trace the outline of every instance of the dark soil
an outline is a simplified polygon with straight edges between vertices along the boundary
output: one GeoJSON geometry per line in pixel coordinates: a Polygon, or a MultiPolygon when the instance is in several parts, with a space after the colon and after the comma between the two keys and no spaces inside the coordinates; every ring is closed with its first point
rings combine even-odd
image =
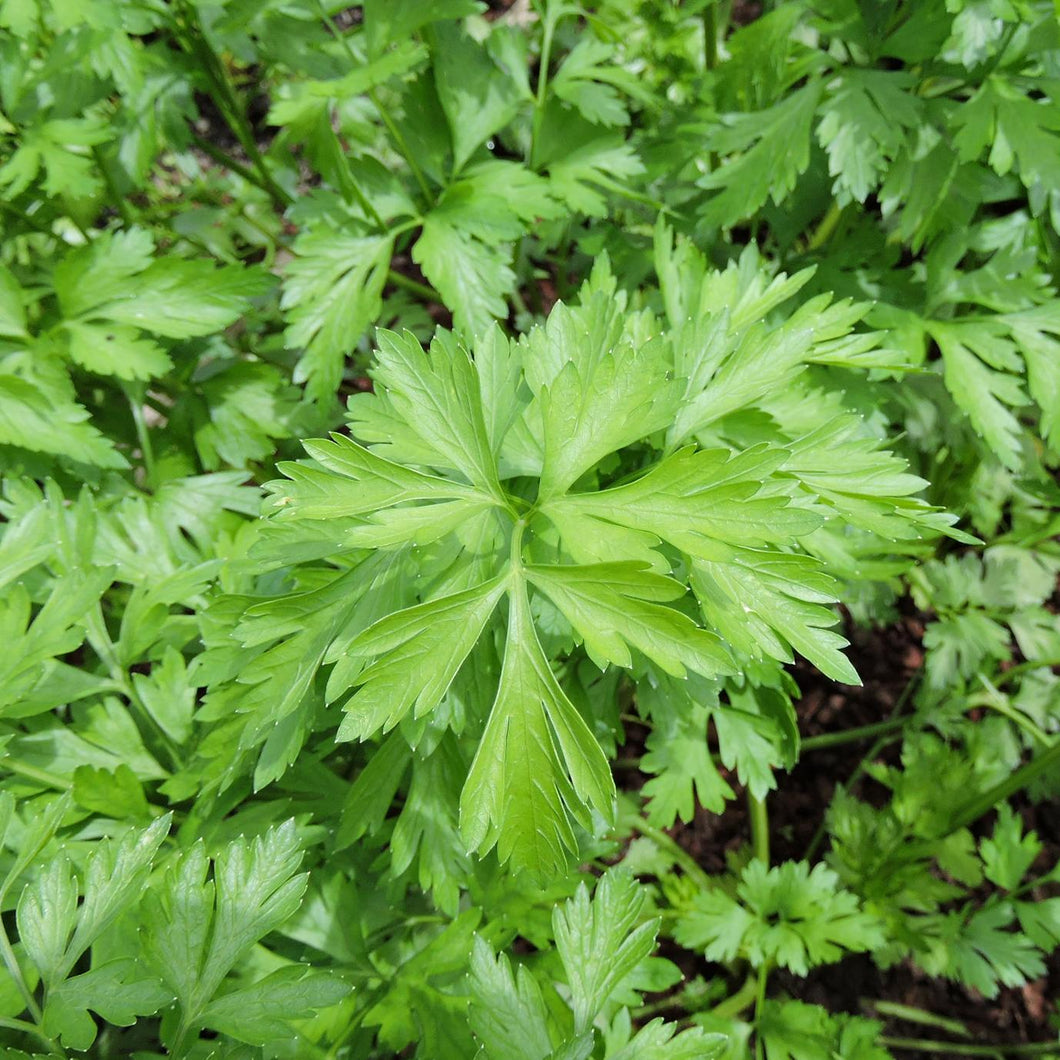
{"type": "MultiPolygon", "coordinates": [[[[817,969],[804,979],[779,970],[770,977],[771,996],[785,995],[836,1010],[882,1019],[887,1037],[947,1040],[946,1034],[929,1027],[882,1016],[873,1007],[879,1001],[903,1004],[964,1024],[971,1035],[967,1042],[1018,1044],[1056,1040],[1058,1020],[1055,1001],[1060,995],[1060,957],[1054,956],[1044,977],[1023,987],[1003,989],[997,998],[988,1000],[955,984],[927,976],[906,963],[881,972],[867,955],[854,955],[838,964],[817,969]]],[[[848,653],[865,682],[862,688],[838,685],[801,659],[793,669],[803,695],[796,706],[803,738],[855,728],[885,720],[918,677],[923,658],[921,642],[926,619],[907,602],[898,621],[883,629],[846,629],[851,645],[848,653]]],[[[780,794],[769,801],[772,860],[804,859],[838,783],[852,777],[872,743],[866,741],[807,751],[792,772],[778,776],[780,794]]],[[[749,841],[749,829],[743,791],[735,776],[725,777],[738,795],[720,816],[699,808],[691,824],[673,827],[671,834],[709,874],[726,871],[726,854],[749,841]]],[[[1053,807],[1016,800],[1015,804],[1046,846],[1043,861],[1060,861],[1060,820],[1053,807]]],[[[686,977],[719,975],[722,970],[669,943],[662,952],[681,967],[686,977]]],[[[641,726],[629,725],[626,754],[638,754],[648,733],[641,726]]],[[[634,770],[623,776],[626,786],[635,790],[646,779],[634,770]]],[[[881,760],[896,761],[898,742],[881,751],[881,760]]],[[[912,1060],[925,1054],[892,1049],[897,1060],[912,1060]]],[[[884,795],[862,783],[857,793],[863,798],[884,795]]],[[[931,1053],[946,1060],[959,1060],[960,1053],[931,1053]]]]}

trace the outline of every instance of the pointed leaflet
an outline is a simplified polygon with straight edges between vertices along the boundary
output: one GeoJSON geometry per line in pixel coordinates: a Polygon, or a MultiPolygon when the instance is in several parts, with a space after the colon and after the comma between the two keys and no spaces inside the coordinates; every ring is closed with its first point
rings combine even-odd
{"type": "Polygon", "coordinates": [[[750,216],[764,205],[770,197],[778,204],[785,199],[809,164],[811,126],[821,91],[820,82],[811,82],[768,109],[752,113],[728,115],[706,140],[705,149],[733,157],[697,182],[702,187],[721,190],[700,213],[699,221],[708,226],[732,225],[750,216]]]}
{"type": "Polygon", "coordinates": [[[579,477],[607,455],[648,436],[671,422],[683,389],[674,379],[659,343],[636,347],[628,340],[590,365],[580,365],[570,359],[539,395],[544,436],[544,460],[539,491],[540,502],[566,491],[579,477]]]}
{"type": "Polygon", "coordinates": [[[573,822],[588,824],[585,803],[606,817],[611,815],[615,788],[603,752],[586,724],[560,688],[544,654],[532,622],[525,582],[516,574],[509,590],[509,626],[498,693],[460,799],[461,831],[469,847],[484,853],[496,845],[500,859],[541,877],[567,869],[567,852],[576,850],[573,822]]]}
{"type": "Polygon", "coordinates": [[[833,579],[824,574],[818,561],[803,555],[734,548],[716,561],[696,560],[692,574],[692,584],[707,619],[736,650],[753,658],[765,656],[784,662],[791,661],[785,640],[831,678],[851,684],[861,684],[856,671],[840,650],[849,642],[829,629],[839,620],[829,606],[835,599],[833,579]]]}
{"type": "Polygon", "coordinates": [[[511,250],[500,241],[486,241],[476,238],[443,213],[432,212],[424,218],[420,237],[412,248],[412,257],[452,311],[455,326],[471,339],[486,330],[495,319],[507,317],[507,297],[515,287],[516,276],[510,266],[511,250]]]}
{"type": "Polygon", "coordinates": [[[496,465],[486,428],[477,373],[467,349],[448,335],[440,334],[431,344],[429,355],[411,333],[380,332],[375,376],[377,386],[383,387],[393,408],[426,444],[437,451],[444,462],[441,466],[458,471],[472,483],[494,496],[501,496],[496,465]]]}
{"type": "Polygon", "coordinates": [[[681,450],[659,463],[633,483],[594,493],[569,494],[551,499],[540,507],[546,515],[564,518],[568,513],[657,535],[687,553],[708,559],[715,555],[714,541],[746,545],[774,542],[787,544],[817,528],[821,520],[817,514],[791,506],[787,497],[765,494],[762,488],[771,472],[784,461],[785,451],[762,444],[737,455],[725,450],[681,450]]]}
{"type": "Polygon", "coordinates": [[[274,495],[273,510],[282,518],[332,519],[377,512],[381,509],[414,501],[481,500],[486,496],[478,490],[461,483],[416,471],[385,459],[342,435],[334,434],[331,440],[320,439],[303,443],[308,455],[319,464],[319,468],[305,462],[283,462],[277,466],[291,481],[278,480],[266,484],[266,489],[274,495]]]}
{"type": "Polygon", "coordinates": [[[17,920],[21,941],[49,988],[61,982],[96,939],[140,894],[157,851],[169,830],[171,818],[168,814],[141,830],[130,830],[122,838],[102,841],[94,849],[85,872],[82,903],[78,905],[79,888],[69,862],[62,858],[53,859],[32,884],[25,889],[18,903],[17,920]]]}
{"type": "Polygon", "coordinates": [[[471,995],[470,1024],[483,1053],[492,1060],[548,1060],[553,1051],[549,1033],[548,1014],[539,985],[526,967],[520,966],[514,976],[508,958],[503,954],[494,957],[490,947],[481,937],[476,936],[471,956],[469,986],[471,995]]]}
{"type": "Polygon", "coordinates": [[[290,346],[305,349],[294,375],[295,382],[308,382],[308,393],[318,401],[331,401],[341,381],[345,358],[352,355],[365,332],[376,320],[382,308],[382,293],[392,257],[393,236],[358,236],[326,226],[299,236],[292,248],[296,256],[286,268],[281,308],[287,312],[286,342],[290,346]]]}
{"type": "Polygon", "coordinates": [[[942,355],[946,385],[958,406],[968,415],[973,427],[1003,464],[1010,469],[1018,468],[1022,434],[1018,420],[1010,409],[1028,404],[1021,384],[1022,364],[1016,351],[999,339],[993,326],[987,322],[947,323],[930,321],[928,327],[942,355]]]}
{"type": "Polygon", "coordinates": [[[174,994],[131,958],[120,958],[63,981],[48,996],[42,1027],[46,1034],[61,1038],[66,1047],[82,1051],[89,1049],[96,1039],[97,1027],[88,1010],[96,1011],[108,1024],[126,1027],[134,1024],[138,1016],[152,1015],[174,1000],[174,994]]]}
{"type": "Polygon", "coordinates": [[[817,129],[818,139],[829,155],[829,174],[835,178],[833,188],[840,206],[852,199],[862,204],[870,192],[875,191],[883,174],[906,144],[909,132],[923,124],[922,103],[914,91],[914,79],[908,71],[876,70],[852,67],[842,71],[838,86],[831,90],[822,108],[822,116],[817,129]]]}
{"type": "Polygon", "coordinates": [[[603,668],[608,662],[629,668],[632,664],[629,647],[636,648],[668,673],[683,678],[686,666],[707,677],[732,672],[732,663],[721,641],[714,634],[699,628],[686,614],[656,601],[671,601],[684,595],[685,587],[673,580],[649,572],[634,562],[583,566],[528,566],[525,570],[530,581],[548,595],[584,640],[587,654],[603,668]]]}
{"type": "Polygon", "coordinates": [[[200,1019],[204,1026],[251,1045],[265,1045],[272,1042],[290,1043],[294,1035],[289,1021],[310,1018],[319,1010],[336,1004],[350,993],[351,988],[328,971],[313,972],[307,965],[294,965],[278,969],[255,983],[235,990],[210,1002],[202,1012],[200,1019]]]}
{"type": "Polygon", "coordinates": [[[291,820],[250,841],[240,838],[229,844],[214,859],[213,879],[207,880],[208,863],[201,841],[183,855],[145,895],[145,952],[166,984],[175,992],[181,1007],[181,1026],[189,1030],[204,1027],[203,1010],[217,992],[228,973],[256,942],[286,921],[298,909],[307,881],[307,874],[296,874],[303,854],[291,820]]]}
{"type": "Polygon", "coordinates": [[[432,52],[434,74],[440,102],[450,128],[453,145],[453,169],[458,173],[479,145],[505,127],[515,116],[522,103],[533,99],[525,80],[500,61],[502,50],[496,43],[505,37],[516,54],[509,57],[522,68],[526,62],[526,38],[509,27],[493,27],[490,35],[483,44],[475,40],[461,27],[451,24],[441,24],[433,28],[434,45],[432,52]]]}
{"type": "Polygon", "coordinates": [[[591,900],[586,885],[582,883],[573,897],[553,912],[553,920],[556,948],[564,967],[570,988],[576,1033],[586,1031],[616,989],[653,951],[659,920],[643,921],[646,894],[631,875],[612,869],[601,878],[591,900]]]}
{"type": "Polygon", "coordinates": [[[338,740],[365,739],[381,729],[389,730],[411,711],[416,719],[436,708],[463,662],[474,647],[507,585],[507,578],[500,576],[466,591],[432,600],[385,617],[356,638],[346,651],[354,656],[376,657],[376,661],[355,679],[361,687],[344,706],[346,714],[337,734],[338,740]]]}

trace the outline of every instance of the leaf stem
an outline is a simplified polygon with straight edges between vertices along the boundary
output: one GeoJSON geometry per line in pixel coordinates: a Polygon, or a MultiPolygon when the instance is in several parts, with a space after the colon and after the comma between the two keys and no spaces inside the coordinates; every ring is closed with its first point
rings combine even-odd
{"type": "Polygon", "coordinates": [[[155,733],[170,759],[170,767],[175,772],[183,768],[184,760],[181,750],[145,705],[119,658],[104,621],[101,604],[97,601],[85,617],[85,626],[89,642],[108,670],[111,678],[119,688],[121,693],[128,701],[150,730],[155,733]]]}
{"type": "Polygon", "coordinates": [[[210,45],[191,4],[182,0],[180,7],[186,21],[185,32],[176,34],[184,47],[199,63],[215,91],[214,100],[227,124],[239,142],[249,160],[260,176],[259,185],[269,194],[277,208],[282,211],[295,200],[275,181],[256,142],[253,132],[222,63],[210,45]]]}
{"type": "Polygon", "coordinates": [[[770,842],[768,812],[766,798],[758,798],[748,791],[747,798],[753,856],[768,866],[770,861],[770,842]]]}
{"type": "Polygon", "coordinates": [[[192,129],[191,134],[193,142],[206,154],[219,164],[229,169],[244,180],[263,191],[271,197],[273,193],[267,184],[258,173],[250,169],[241,162],[206,139],[192,129]]]}
{"type": "Polygon", "coordinates": [[[764,1060],[765,1056],[764,1040],[759,1028],[764,1011],[768,983],[769,967],[767,963],[759,967],[757,979],[754,1012],[755,1034],[755,1060],[764,1060]]]}
{"type": "Polygon", "coordinates": [[[394,269],[389,269],[388,274],[388,282],[395,286],[409,291],[429,302],[444,304],[441,296],[434,288],[421,283],[408,277],[394,269]]]}
{"type": "Polygon", "coordinates": [[[155,457],[149,431],[143,411],[143,385],[124,384],[123,389],[130,407],[143,462],[145,475],[145,486],[152,493],[157,486],[155,457]]]}
{"type": "Polygon", "coordinates": [[[995,806],[1023,789],[1060,762],[1060,739],[1055,739],[1049,747],[1006,778],[969,801],[963,808],[952,816],[945,834],[949,834],[970,824],[988,812],[995,806]]]}
{"type": "Polygon", "coordinates": [[[554,34],[558,18],[554,11],[554,4],[549,0],[543,20],[543,34],[540,54],[531,133],[531,139],[528,163],[531,169],[535,168],[536,158],[544,117],[544,112],[554,34]]]}
{"type": "Polygon", "coordinates": [[[707,71],[714,71],[718,64],[718,29],[717,12],[718,0],[715,0],[704,9],[702,16],[704,35],[704,64],[707,71]]]}
{"type": "Polygon", "coordinates": [[[673,862],[683,870],[686,875],[704,889],[712,889],[713,880],[691,855],[686,851],[668,834],[652,825],[639,816],[630,816],[629,823],[633,829],[652,841],[671,858],[673,862]]]}
{"type": "Polygon", "coordinates": [[[424,174],[416,162],[414,155],[403,135],[386,108],[380,101],[377,92],[373,89],[369,89],[367,95],[375,107],[395,144],[407,163],[424,196],[425,200],[428,205],[434,201],[434,197],[424,174]]]}
{"type": "MultiPolygon", "coordinates": [[[[317,0],[317,7],[326,26],[332,36],[344,50],[352,68],[361,65],[348,40],[335,24],[328,12],[323,0],[317,0]]],[[[347,164],[348,187],[367,217],[374,221],[382,231],[386,231],[387,225],[351,174],[347,164]]]]}
{"type": "Polygon", "coordinates": [[[828,240],[834,232],[838,225],[843,211],[837,202],[833,200],[828,210],[811,234],[807,244],[807,251],[815,251],[821,248],[828,240]]]}
{"type": "MultiPolygon", "coordinates": [[[[7,934],[6,928],[0,918],[0,955],[7,970],[23,998],[26,1009],[31,1015],[35,1023],[39,1025],[43,1018],[41,1008],[25,980],[22,971],[7,934]]],[[[48,1039],[51,1048],[57,1052],[57,1046],[48,1039]]]]}
{"type": "Polygon", "coordinates": [[[32,1023],[18,1019],[5,1017],[0,1017],[0,1027],[23,1033],[34,1037],[40,1042],[54,1055],[63,1057],[67,1055],[54,1040],[49,1037],[37,1026],[32,1023]]]}
{"type": "Polygon", "coordinates": [[[712,1016],[722,1019],[734,1018],[755,1002],[758,992],[758,975],[752,972],[737,991],[717,1004],[711,1011],[712,1016]]]}
{"type": "Polygon", "coordinates": [[[1055,1041],[1016,1044],[976,1045],[959,1042],[949,1042],[927,1039],[905,1038],[895,1038],[883,1036],[878,1039],[879,1044],[890,1049],[899,1049],[959,1056],[980,1056],[991,1057],[1001,1055],[1023,1056],[1044,1055],[1060,1051],[1060,1042],[1055,1041]]]}
{"type": "Polygon", "coordinates": [[[826,733],[803,739],[799,745],[802,752],[819,750],[842,745],[889,733],[901,728],[907,723],[907,717],[895,717],[886,720],[838,732],[826,733]]]}

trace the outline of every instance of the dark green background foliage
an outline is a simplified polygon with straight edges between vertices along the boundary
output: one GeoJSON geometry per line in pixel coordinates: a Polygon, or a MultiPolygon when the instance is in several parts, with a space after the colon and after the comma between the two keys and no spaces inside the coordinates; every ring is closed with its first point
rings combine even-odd
{"type": "Polygon", "coordinates": [[[976,1036],[946,1011],[809,1004],[799,986],[814,969],[852,958],[984,999],[1043,979],[1060,938],[1056,836],[1035,834],[1033,814],[1060,794],[1060,634],[1056,614],[1060,524],[1060,15],[1047,0],[523,1],[376,0],[351,7],[319,0],[0,0],[0,914],[0,1056],[458,1060],[883,1060],[902,1047],[965,1051],[976,1036]],[[926,626],[907,689],[860,728],[805,736],[797,673],[838,693],[860,681],[839,622],[870,639],[914,609],[926,626]],[[785,774],[829,745],[852,755],[795,858],[771,860],[771,821],[791,821],[785,774]],[[746,803],[746,841],[703,869],[673,829],[746,803]],[[912,1044],[887,1019],[923,1032],[912,1044]]]}

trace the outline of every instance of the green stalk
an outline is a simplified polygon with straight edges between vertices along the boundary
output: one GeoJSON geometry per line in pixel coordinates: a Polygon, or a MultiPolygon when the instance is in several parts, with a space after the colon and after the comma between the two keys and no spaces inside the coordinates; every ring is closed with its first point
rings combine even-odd
{"type": "Polygon", "coordinates": [[[244,180],[262,190],[272,197],[271,189],[258,173],[254,171],[201,136],[197,132],[191,131],[192,139],[196,146],[215,161],[234,172],[244,180]]]}
{"type": "MultiPolygon", "coordinates": [[[[317,0],[317,6],[324,22],[332,36],[344,50],[352,67],[359,66],[359,61],[346,37],[335,24],[328,12],[323,0],[317,0]]],[[[384,232],[387,226],[368,198],[354,179],[346,165],[346,171],[348,179],[348,186],[366,216],[372,219],[384,232]]]]}
{"type": "Polygon", "coordinates": [[[962,1056],[976,1056],[993,1057],[999,1055],[1026,1056],[1043,1055],[1060,1051],[1060,1043],[1056,1041],[1019,1044],[975,1045],[958,1042],[947,1042],[928,1039],[902,1038],[884,1037],[878,1039],[879,1044],[890,1049],[902,1049],[923,1052],[962,1056]]]}
{"type": "Polygon", "coordinates": [[[60,775],[28,764],[8,759],[4,763],[4,767],[7,771],[48,787],[61,791],[67,791],[72,789],[72,783],[60,775]]]}
{"type": "Polygon", "coordinates": [[[135,223],[135,218],[129,204],[128,198],[120,193],[114,181],[113,176],[99,146],[95,145],[91,149],[98,168],[101,172],[111,205],[115,208],[125,225],[130,226],[135,223]]]}
{"type": "Polygon", "coordinates": [[[808,251],[815,251],[825,244],[834,232],[838,225],[842,215],[842,209],[837,202],[833,200],[830,207],[811,235],[807,245],[808,251]]]}
{"type": "Polygon", "coordinates": [[[182,45],[198,62],[214,88],[214,100],[227,124],[237,139],[260,178],[260,184],[269,194],[277,208],[282,211],[293,202],[293,198],[275,181],[257,145],[253,132],[222,63],[209,44],[190,4],[183,0],[179,6],[186,21],[186,32],[177,34],[182,45]]]}
{"type": "Polygon", "coordinates": [[[156,486],[156,467],[154,453],[149,431],[143,412],[142,393],[137,393],[143,389],[142,385],[125,384],[123,388],[130,407],[143,462],[147,489],[152,492],[156,486]]]}
{"type": "Polygon", "coordinates": [[[1050,746],[1008,777],[969,801],[963,809],[953,815],[945,834],[949,834],[972,823],[1003,801],[1027,787],[1040,776],[1056,766],[1060,765],[1060,739],[1056,739],[1050,746]]]}
{"type": "Polygon", "coordinates": [[[715,0],[704,9],[702,16],[704,35],[704,63],[707,71],[714,71],[718,64],[718,37],[717,0],[715,0]]]}
{"type": "MultiPolygon", "coordinates": [[[[43,1019],[43,1014],[32,992],[26,983],[2,921],[0,919],[0,955],[11,978],[14,982],[25,1003],[26,1010],[29,1011],[35,1023],[39,1025],[43,1019]]],[[[54,1051],[58,1051],[58,1047],[48,1038],[50,1048],[54,1051]]]]}
{"type": "Polygon", "coordinates": [[[819,750],[842,745],[889,733],[901,728],[906,724],[907,718],[889,718],[883,721],[833,733],[827,733],[803,739],[800,744],[801,752],[819,750]]]}
{"type": "Polygon", "coordinates": [[[14,206],[6,202],[0,201],[0,208],[41,234],[54,238],[54,233],[51,228],[14,206]]]}
{"type": "Polygon", "coordinates": [[[443,304],[443,300],[440,294],[433,288],[408,277],[391,268],[388,272],[388,282],[395,286],[410,291],[426,301],[443,304]]]}
{"type": "Polygon", "coordinates": [[[36,1025],[19,1019],[0,1017],[0,1027],[23,1033],[34,1037],[52,1053],[57,1056],[65,1057],[66,1053],[36,1025]]]}
{"type": "Polygon", "coordinates": [[[633,829],[652,841],[672,859],[674,863],[682,869],[686,875],[704,889],[710,889],[713,885],[711,878],[692,856],[686,851],[671,837],[642,818],[638,816],[630,818],[629,822],[633,829]]]}
{"type": "Polygon", "coordinates": [[[764,1060],[764,1040],[758,1028],[764,1013],[769,971],[768,964],[763,964],[758,971],[756,989],[754,1013],[755,1035],[755,1060],[764,1060]]]}
{"type": "Polygon", "coordinates": [[[754,1003],[757,997],[759,987],[757,974],[751,973],[736,992],[724,999],[711,1010],[712,1016],[722,1019],[734,1018],[754,1003]]]}
{"type": "Polygon", "coordinates": [[[386,108],[380,101],[377,92],[373,89],[369,89],[367,94],[379,114],[396,146],[408,165],[421,190],[428,205],[434,201],[434,196],[423,172],[415,161],[415,157],[403,135],[386,108]]]}
{"type": "Polygon", "coordinates": [[[753,856],[768,866],[770,861],[770,842],[768,812],[765,797],[759,799],[748,791],[747,798],[753,856]]]}
{"type": "Polygon", "coordinates": [[[543,123],[548,81],[548,75],[555,29],[559,18],[554,15],[554,7],[549,1],[543,21],[543,35],[540,55],[531,134],[531,141],[528,164],[531,169],[535,169],[536,155],[543,123]]]}
{"type": "Polygon", "coordinates": [[[104,622],[101,605],[98,601],[86,616],[85,627],[90,645],[107,667],[111,678],[147,727],[153,731],[169,757],[171,770],[178,771],[183,768],[184,758],[180,748],[165,731],[147,708],[118,657],[116,649],[104,622]]]}
{"type": "Polygon", "coordinates": [[[1060,657],[1048,657],[1046,658],[1026,661],[1013,666],[999,675],[996,681],[997,686],[1006,684],[1015,678],[1033,670],[1045,668],[1052,668],[1060,666],[1060,657]]]}

